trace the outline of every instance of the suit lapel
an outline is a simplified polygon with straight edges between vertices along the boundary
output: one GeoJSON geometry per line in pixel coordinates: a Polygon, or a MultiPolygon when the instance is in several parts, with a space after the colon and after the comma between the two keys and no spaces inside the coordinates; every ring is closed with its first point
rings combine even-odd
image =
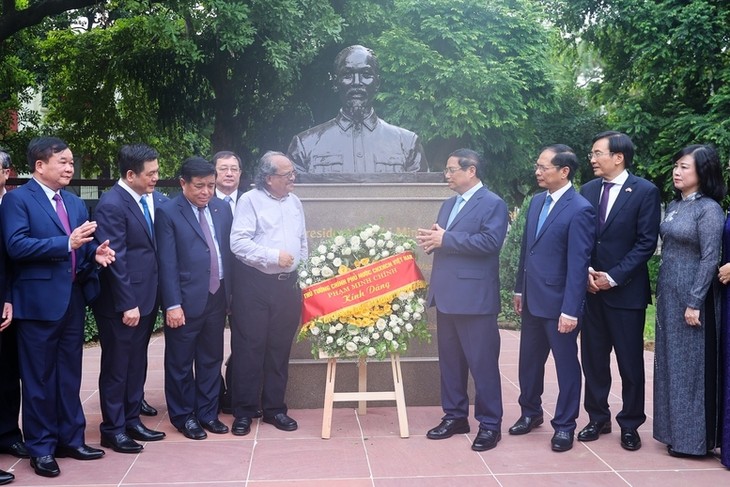
{"type": "MultiPolygon", "coordinates": [[[[554,203],[554,207],[552,208],[538,234],[535,239],[536,244],[549,228],[552,223],[569,204],[575,194],[575,190],[571,187],[554,203]]],[[[535,225],[534,229],[536,230],[537,224],[537,217],[535,220],[535,225]]],[[[544,205],[545,196],[541,200],[544,205]]],[[[542,203],[539,207],[540,211],[542,208],[542,203]]],[[[538,212],[538,218],[539,216],[539,210],[538,212]]]]}
{"type": "Polygon", "coordinates": [[[610,226],[616,215],[620,212],[622,208],[627,202],[633,193],[637,180],[638,179],[630,174],[622,187],[611,209],[601,232],[602,233],[610,226]]]}
{"type": "Polygon", "coordinates": [[[147,222],[142,211],[134,197],[117,183],[113,188],[113,189],[117,191],[122,199],[126,204],[129,210],[147,235],[149,239],[153,242],[153,237],[150,232],[147,222]]]}
{"type": "MultiPolygon", "coordinates": [[[[463,207],[459,211],[452,222],[451,226],[448,228],[453,228],[460,220],[477,206],[478,202],[484,195],[484,186],[474,193],[470,199],[466,202],[465,202],[463,207]]],[[[454,199],[454,203],[457,201],[454,199]]],[[[451,207],[453,210],[453,205],[451,207]]]]}
{"type": "MultiPolygon", "coordinates": [[[[217,241],[219,247],[222,247],[221,237],[223,234],[221,217],[220,208],[214,207],[209,204],[209,208],[213,222],[215,233],[214,237],[217,241]]],[[[228,203],[224,202],[225,206],[229,207],[228,203]]]]}
{"type": "Polygon", "coordinates": [[[187,200],[184,196],[180,196],[177,203],[180,211],[184,219],[188,222],[199,237],[207,244],[207,242],[201,228],[199,221],[196,217],[191,206],[187,200]]]}
{"type": "MultiPolygon", "coordinates": [[[[28,183],[26,183],[33,196],[38,202],[40,206],[63,234],[67,233],[45,192],[41,186],[32,178],[28,183]]],[[[71,216],[69,213],[69,222],[73,232],[73,222],[71,222],[71,216]]],[[[68,205],[66,205],[67,211],[68,209],[68,205]]]]}

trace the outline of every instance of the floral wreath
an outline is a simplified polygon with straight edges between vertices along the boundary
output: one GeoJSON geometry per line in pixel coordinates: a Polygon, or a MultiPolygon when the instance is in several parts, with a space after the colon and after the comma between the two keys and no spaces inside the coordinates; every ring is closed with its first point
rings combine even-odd
{"type": "MultiPolygon", "coordinates": [[[[392,293],[326,316],[316,318],[302,325],[297,341],[309,339],[312,346],[312,353],[315,358],[323,354],[329,356],[364,356],[383,360],[388,354],[405,352],[412,338],[430,342],[431,335],[428,330],[425,308],[426,284],[421,280],[398,289],[398,293],[392,293]]],[[[335,237],[322,242],[308,260],[302,261],[298,270],[299,285],[305,292],[310,287],[390,257],[408,253],[416,247],[415,241],[404,236],[387,231],[383,231],[379,225],[367,225],[356,229],[339,232],[335,237]]]]}

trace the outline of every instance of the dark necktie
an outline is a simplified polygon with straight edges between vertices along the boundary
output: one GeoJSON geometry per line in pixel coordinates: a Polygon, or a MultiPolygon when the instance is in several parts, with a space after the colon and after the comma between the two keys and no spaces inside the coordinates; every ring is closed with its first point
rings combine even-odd
{"type": "Polygon", "coordinates": [[[536,232],[536,236],[538,235],[549,213],[550,205],[551,207],[552,199],[549,193],[546,197],[546,199],[539,215],[536,232]]]}
{"type": "MultiPolygon", "coordinates": [[[[64,206],[62,198],[57,192],[53,197],[53,198],[56,203],[56,212],[67,234],[69,237],[71,233],[70,222],[69,218],[64,206]]],[[[72,276],[72,280],[75,280],[76,259],[75,250],[71,249],[72,276]]]]}
{"type": "Polygon", "coordinates": [[[603,184],[603,190],[599,204],[599,223],[601,230],[605,223],[607,216],[608,212],[607,210],[608,206],[609,194],[610,190],[615,183],[605,182],[603,184]]]}
{"type": "Polygon", "coordinates": [[[143,211],[144,216],[151,236],[154,236],[153,228],[153,224],[150,213],[148,204],[146,200],[146,194],[140,197],[140,201],[143,211]]]}
{"type": "Polygon", "coordinates": [[[205,215],[205,207],[199,207],[198,209],[200,226],[204,235],[209,249],[210,261],[210,269],[209,292],[214,295],[218,290],[220,286],[220,278],[218,260],[215,244],[205,215]]]}

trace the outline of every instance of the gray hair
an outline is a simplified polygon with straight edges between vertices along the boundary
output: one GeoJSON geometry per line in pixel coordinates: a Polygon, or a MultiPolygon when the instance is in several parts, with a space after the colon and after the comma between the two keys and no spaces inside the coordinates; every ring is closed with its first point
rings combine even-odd
{"type": "Polygon", "coordinates": [[[6,152],[4,150],[0,149],[0,164],[2,169],[9,169],[12,163],[10,155],[6,152]]]}
{"type": "Polygon", "coordinates": [[[257,188],[262,190],[267,188],[267,177],[276,174],[277,169],[273,165],[274,156],[282,156],[289,159],[287,155],[278,151],[268,151],[260,158],[254,182],[257,188]]]}

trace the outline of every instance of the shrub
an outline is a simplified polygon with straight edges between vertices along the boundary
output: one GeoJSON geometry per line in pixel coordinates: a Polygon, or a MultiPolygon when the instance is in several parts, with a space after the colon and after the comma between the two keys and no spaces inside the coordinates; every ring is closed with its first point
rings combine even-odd
{"type": "Polygon", "coordinates": [[[520,252],[522,236],[524,231],[525,219],[530,199],[526,198],[523,202],[522,206],[513,210],[510,214],[510,224],[500,256],[500,279],[501,289],[500,294],[501,298],[502,310],[499,321],[508,323],[518,329],[520,326],[520,317],[513,311],[513,294],[517,270],[519,263],[520,252]]]}

